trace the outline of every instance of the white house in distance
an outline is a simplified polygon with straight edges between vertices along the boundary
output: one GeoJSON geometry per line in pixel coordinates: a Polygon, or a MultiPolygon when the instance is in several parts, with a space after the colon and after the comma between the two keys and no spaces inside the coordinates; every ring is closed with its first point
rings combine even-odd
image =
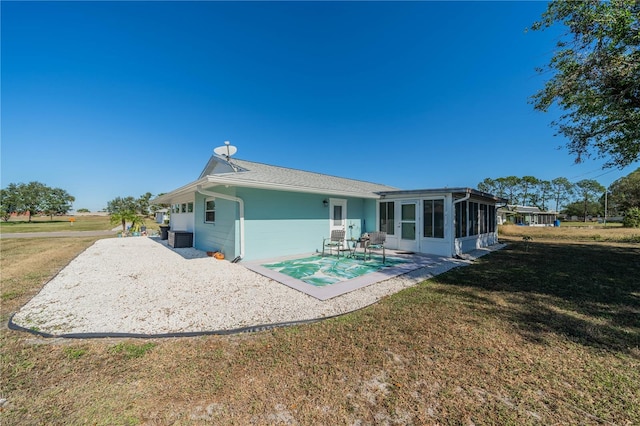
{"type": "Polygon", "coordinates": [[[533,206],[507,205],[499,208],[498,213],[499,224],[513,223],[514,224],[529,226],[553,226],[557,225],[558,212],[552,211],[544,211],[537,207],[533,206]]]}
{"type": "Polygon", "coordinates": [[[182,231],[189,234],[188,240],[197,249],[205,251],[222,251],[228,260],[256,260],[303,254],[321,251],[323,240],[335,229],[345,229],[346,239],[357,238],[366,232],[385,231],[387,235],[385,247],[410,252],[434,254],[449,257],[497,243],[497,206],[506,204],[506,200],[471,188],[455,188],[403,190],[385,185],[237,159],[222,155],[213,155],[196,180],[156,198],[153,203],[170,205],[170,231],[182,231]]]}

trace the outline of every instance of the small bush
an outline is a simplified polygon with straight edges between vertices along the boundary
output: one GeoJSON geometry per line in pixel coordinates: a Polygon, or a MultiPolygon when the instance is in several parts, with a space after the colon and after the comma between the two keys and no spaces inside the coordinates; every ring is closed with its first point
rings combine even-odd
{"type": "Polygon", "coordinates": [[[635,228],[640,227],[640,208],[636,207],[628,209],[625,215],[623,222],[623,226],[626,227],[635,228]]]}

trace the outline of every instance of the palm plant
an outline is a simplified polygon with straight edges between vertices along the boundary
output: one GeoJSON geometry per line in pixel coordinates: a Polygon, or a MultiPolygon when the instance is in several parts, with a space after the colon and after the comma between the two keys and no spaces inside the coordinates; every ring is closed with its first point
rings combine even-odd
{"type": "Polygon", "coordinates": [[[110,223],[115,224],[121,223],[122,227],[122,233],[126,232],[126,222],[135,223],[140,219],[136,212],[132,210],[122,210],[115,212],[111,213],[110,218],[110,223]]]}

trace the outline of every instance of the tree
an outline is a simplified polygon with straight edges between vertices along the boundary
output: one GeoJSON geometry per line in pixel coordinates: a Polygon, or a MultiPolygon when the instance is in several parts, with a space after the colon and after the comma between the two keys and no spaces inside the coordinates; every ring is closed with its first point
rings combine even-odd
{"type": "Polygon", "coordinates": [[[596,216],[600,214],[602,210],[602,205],[598,202],[588,202],[585,216],[585,207],[583,201],[576,201],[566,205],[562,211],[562,212],[568,216],[585,217],[585,222],[587,216],[596,216]]]}
{"type": "Polygon", "coordinates": [[[478,190],[488,193],[493,193],[491,194],[497,195],[498,194],[494,194],[496,185],[494,180],[490,178],[485,178],[484,180],[477,185],[478,190]]]}
{"type": "Polygon", "coordinates": [[[485,178],[482,182],[478,183],[477,188],[481,191],[495,195],[499,197],[505,198],[505,189],[506,185],[505,178],[499,178],[495,179],[489,178],[485,178]]]}
{"type": "Polygon", "coordinates": [[[623,227],[640,227],[640,207],[633,207],[628,210],[625,215],[623,222],[623,227]]]}
{"type": "Polygon", "coordinates": [[[538,179],[533,176],[524,176],[519,179],[519,185],[521,189],[520,193],[521,205],[526,205],[530,204],[531,189],[535,187],[539,183],[538,179]]]}
{"type": "Polygon", "coordinates": [[[640,167],[632,173],[613,182],[610,186],[610,190],[608,198],[608,202],[612,209],[617,212],[623,212],[634,207],[640,207],[640,167]]]}
{"type": "Polygon", "coordinates": [[[137,218],[137,200],[130,196],[124,198],[118,197],[108,202],[106,209],[106,211],[110,213],[110,220],[112,224],[121,224],[123,232],[126,231],[126,222],[134,222],[137,218]]]}
{"type": "Polygon", "coordinates": [[[544,180],[539,180],[537,187],[538,191],[538,207],[545,211],[547,210],[547,202],[552,192],[552,185],[550,181],[544,180]]]}
{"type": "Polygon", "coordinates": [[[146,192],[146,193],[142,195],[138,198],[136,202],[137,204],[137,209],[138,213],[139,213],[146,216],[149,215],[150,209],[150,200],[153,196],[150,192],[146,192]]]}
{"type": "Polygon", "coordinates": [[[67,214],[72,207],[72,204],[76,199],[70,195],[64,190],[60,188],[51,188],[43,194],[42,207],[42,211],[48,214],[53,220],[53,215],[62,214],[67,214]]]}
{"type": "Polygon", "coordinates": [[[43,210],[44,202],[45,198],[51,189],[40,182],[34,181],[27,184],[20,184],[18,185],[20,197],[20,213],[28,213],[30,223],[33,215],[43,210]]]}
{"type": "Polygon", "coordinates": [[[30,223],[33,215],[44,212],[50,215],[59,214],[66,214],[72,207],[72,203],[76,199],[61,188],[51,188],[37,181],[34,181],[27,184],[22,183],[16,184],[12,183],[2,190],[1,203],[1,215],[6,222],[12,214],[28,214],[30,223]]]}
{"type": "Polygon", "coordinates": [[[575,184],[577,189],[578,194],[583,202],[584,212],[584,221],[587,221],[589,203],[595,202],[593,201],[598,198],[597,196],[605,191],[605,187],[598,183],[597,181],[589,179],[585,179],[580,181],[575,184]]]}
{"type": "Polygon", "coordinates": [[[551,1],[541,20],[532,25],[532,30],[543,30],[559,23],[563,24],[569,29],[557,43],[554,55],[547,66],[537,71],[552,75],[544,87],[530,99],[536,110],[546,112],[554,104],[564,111],[558,120],[552,122],[558,133],[568,139],[567,147],[577,163],[592,155],[608,159],[604,167],[623,167],[640,160],[640,2],[633,0],[614,0],[607,2],[596,0],[575,1],[551,1]]]}
{"type": "Polygon", "coordinates": [[[504,198],[508,199],[508,204],[517,204],[517,195],[518,187],[520,184],[520,178],[513,176],[509,176],[501,178],[504,185],[504,198]]]}
{"type": "Polygon", "coordinates": [[[551,194],[555,202],[555,212],[559,211],[560,205],[569,200],[574,192],[574,185],[567,179],[563,177],[559,177],[551,180],[551,194]]]}
{"type": "Polygon", "coordinates": [[[0,212],[2,219],[6,222],[10,219],[11,215],[19,212],[20,204],[20,199],[19,188],[15,183],[11,183],[4,189],[0,190],[0,212]]]}

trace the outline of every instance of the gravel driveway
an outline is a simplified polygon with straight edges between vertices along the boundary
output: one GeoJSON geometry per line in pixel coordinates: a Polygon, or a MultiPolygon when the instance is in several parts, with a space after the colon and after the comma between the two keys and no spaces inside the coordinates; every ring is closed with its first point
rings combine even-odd
{"type": "Polygon", "coordinates": [[[77,257],[47,284],[37,295],[15,314],[10,324],[48,334],[65,337],[92,337],[125,334],[152,336],[171,334],[211,333],[226,332],[269,324],[294,322],[328,317],[359,309],[437,274],[469,262],[451,259],[445,260],[433,267],[420,269],[325,301],[321,301],[249,270],[240,263],[236,264],[207,257],[204,252],[191,248],[173,249],[157,238],[133,237],[99,240],[77,257]]]}

